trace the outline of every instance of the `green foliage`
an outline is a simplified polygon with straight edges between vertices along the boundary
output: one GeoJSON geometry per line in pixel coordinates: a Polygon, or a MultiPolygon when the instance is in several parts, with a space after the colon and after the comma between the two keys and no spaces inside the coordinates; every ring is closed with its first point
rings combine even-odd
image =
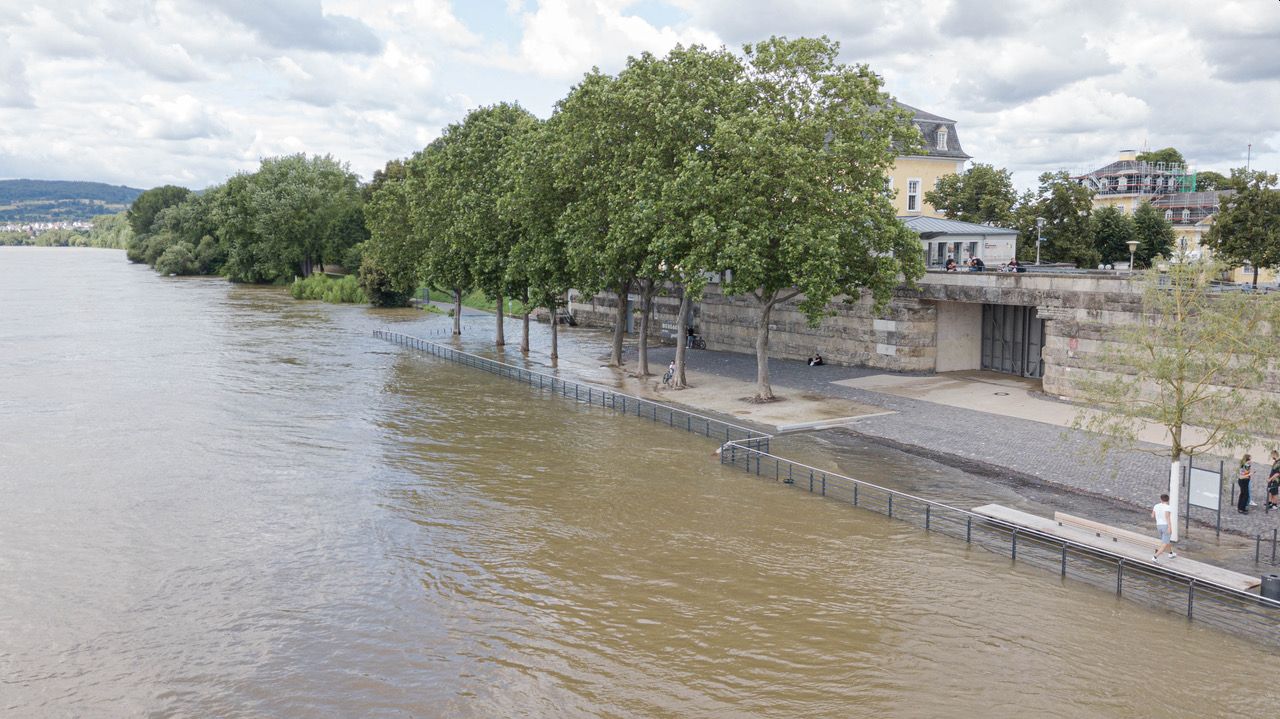
{"type": "Polygon", "coordinates": [[[370,236],[367,241],[357,246],[362,256],[359,273],[362,286],[375,306],[402,306],[406,304],[420,281],[426,260],[427,234],[415,225],[407,180],[409,168],[406,162],[394,160],[376,174],[366,194],[368,198],[364,213],[370,236]]]}
{"type": "Polygon", "coordinates": [[[1164,218],[1163,213],[1148,202],[1144,200],[1133,215],[1135,238],[1140,242],[1135,255],[1135,264],[1139,267],[1150,267],[1154,259],[1158,257],[1170,258],[1173,254],[1176,238],[1172,224],[1164,218]]]}
{"type": "Polygon", "coordinates": [[[935,189],[925,193],[925,200],[949,219],[1008,228],[1014,227],[1014,208],[1018,200],[1018,196],[1013,186],[1010,171],[979,163],[975,164],[963,173],[946,175],[939,180],[935,189]]]}
{"type": "Polygon", "coordinates": [[[1259,336],[1269,336],[1280,320],[1280,295],[1214,291],[1213,282],[1223,268],[1206,262],[1170,263],[1167,274],[1148,269],[1142,285],[1142,312],[1137,322],[1111,330],[1091,359],[1096,369],[1078,380],[1082,405],[1092,408],[1077,415],[1073,425],[1097,433],[1104,449],[1120,446],[1142,448],[1136,437],[1146,423],[1153,423],[1168,430],[1168,455],[1175,461],[1182,455],[1251,445],[1254,436],[1280,433],[1280,404],[1253,389],[1264,385],[1270,364],[1280,359],[1280,342],[1256,340],[1259,336]],[[1186,434],[1188,425],[1202,428],[1203,436],[1186,434]]]}
{"type": "Polygon", "coordinates": [[[157,215],[164,209],[178,204],[191,195],[191,191],[186,188],[170,185],[166,185],[142,192],[133,202],[126,215],[135,236],[142,237],[152,232],[152,225],[157,215]]]}
{"type": "MultiPolygon", "coordinates": [[[[1043,243],[1042,257],[1047,262],[1069,262],[1083,268],[1097,267],[1102,257],[1094,245],[1090,217],[1092,210],[1092,193],[1085,187],[1071,180],[1067,171],[1041,174],[1036,208],[1037,216],[1045,218],[1046,224],[1042,231],[1043,243]]],[[[1029,237],[1035,238],[1033,223],[1029,237]]],[[[1030,243],[1034,255],[1034,239],[1030,243]]]]}
{"type": "Polygon", "coordinates": [[[1208,170],[1196,172],[1196,191],[1211,191],[1228,189],[1229,185],[1229,181],[1227,177],[1215,171],[1208,170]]]}
{"type": "Polygon", "coordinates": [[[127,248],[132,237],[132,228],[124,211],[115,214],[99,215],[92,218],[92,228],[89,233],[89,246],[117,249],[123,249],[127,248]]]}
{"type": "Polygon", "coordinates": [[[360,283],[354,275],[346,275],[340,278],[335,278],[322,274],[314,274],[305,278],[296,278],[290,286],[290,294],[297,300],[320,300],[330,304],[350,303],[363,304],[368,303],[369,299],[362,290],[360,283]]]}
{"type": "Polygon", "coordinates": [[[1280,192],[1277,188],[1278,175],[1239,168],[1232,171],[1227,187],[1235,192],[1223,198],[1222,206],[1204,241],[1221,259],[1235,263],[1250,263],[1256,269],[1260,267],[1280,267],[1280,192]]]}
{"type": "Polygon", "coordinates": [[[1136,239],[1135,223],[1121,208],[1111,205],[1093,211],[1091,218],[1093,240],[1095,249],[1100,256],[1102,263],[1109,264],[1120,262],[1128,263],[1129,257],[1128,242],[1136,239]]]}
{"type": "Polygon", "coordinates": [[[165,248],[154,264],[156,271],[163,275],[184,275],[195,274],[198,268],[193,247],[188,242],[179,241],[165,248]]]}
{"type": "Polygon", "coordinates": [[[1180,164],[1185,165],[1185,160],[1180,152],[1172,146],[1160,149],[1137,154],[1136,160],[1151,163],[1163,162],[1167,164],[1180,164]]]}
{"type": "Polygon", "coordinates": [[[381,260],[372,255],[366,255],[359,266],[358,281],[360,287],[371,303],[377,307],[400,307],[408,305],[413,293],[413,285],[406,285],[396,276],[382,267],[381,260]]]}
{"type": "Polygon", "coordinates": [[[34,235],[21,231],[0,233],[0,246],[72,247],[89,247],[94,246],[89,235],[82,231],[63,228],[56,228],[42,231],[34,235]]]}

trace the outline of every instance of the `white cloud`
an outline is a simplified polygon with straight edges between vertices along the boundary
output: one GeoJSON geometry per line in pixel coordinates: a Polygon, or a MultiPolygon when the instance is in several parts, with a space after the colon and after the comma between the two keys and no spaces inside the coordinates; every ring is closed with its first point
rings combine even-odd
{"type": "Polygon", "coordinates": [[[39,3],[0,3],[0,157],[0,177],[26,175],[65,179],[96,179],[147,187],[169,181],[202,187],[254,166],[261,157],[290,152],[332,153],[366,176],[390,159],[412,154],[475,106],[509,99],[543,115],[593,65],[613,73],[639,51],[663,52],[678,43],[736,46],[773,35],[827,35],[842,43],[842,60],[867,63],[886,78],[886,89],[907,103],[959,120],[959,138],[976,160],[1010,168],[1025,187],[1043,170],[1087,168],[1108,161],[1120,148],[1174,145],[1201,168],[1224,169],[1241,163],[1250,142],[1255,165],[1280,170],[1280,140],[1270,108],[1280,107],[1280,15],[1243,0],[1179,5],[1149,1],[1055,0],[1016,4],[993,0],[520,0],[463,6],[460,0],[44,0],[39,3]]]}

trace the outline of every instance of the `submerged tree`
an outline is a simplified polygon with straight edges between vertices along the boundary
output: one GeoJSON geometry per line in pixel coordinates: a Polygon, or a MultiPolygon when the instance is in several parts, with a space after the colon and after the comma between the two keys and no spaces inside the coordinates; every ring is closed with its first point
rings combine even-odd
{"type": "Polygon", "coordinates": [[[913,282],[924,273],[918,238],[896,219],[893,205],[883,191],[883,181],[898,154],[917,146],[920,138],[906,111],[894,105],[881,90],[881,79],[866,66],[848,66],[838,62],[839,45],[827,39],[771,39],[746,48],[743,110],[721,117],[713,141],[723,158],[707,187],[724,240],[722,260],[731,273],[723,288],[730,294],[749,296],[757,309],[757,402],[775,399],[768,372],[769,330],[773,311],[779,304],[800,296],[799,309],[814,326],[827,314],[826,303],[841,294],[857,298],[868,289],[878,306],[885,306],[901,281],[913,282]]]}
{"type": "MultiPolygon", "coordinates": [[[[1264,384],[1270,364],[1280,359],[1280,345],[1269,336],[1280,321],[1280,296],[1215,291],[1212,282],[1222,267],[1206,262],[1170,263],[1167,274],[1147,270],[1142,288],[1141,311],[1136,322],[1115,328],[1101,343],[1094,356],[1096,368],[1085,372],[1078,384],[1079,400],[1088,408],[1077,413],[1072,426],[1096,433],[1104,451],[1120,447],[1144,448],[1138,441],[1138,433],[1149,424],[1166,429],[1168,446],[1158,451],[1171,459],[1168,486],[1172,506],[1177,507],[1182,456],[1246,446],[1257,435],[1275,434],[1280,428],[1280,405],[1270,396],[1253,389],[1264,384]]],[[[1176,524],[1170,528],[1176,540],[1176,524]]]]}

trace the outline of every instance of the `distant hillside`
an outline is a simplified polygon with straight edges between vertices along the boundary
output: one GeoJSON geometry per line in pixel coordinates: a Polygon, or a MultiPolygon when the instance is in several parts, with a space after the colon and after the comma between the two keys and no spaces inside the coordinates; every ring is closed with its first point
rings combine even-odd
{"type": "Polygon", "coordinates": [[[0,222],[25,222],[86,220],[96,215],[114,213],[127,208],[143,190],[94,182],[21,180],[0,180],[0,222]]]}

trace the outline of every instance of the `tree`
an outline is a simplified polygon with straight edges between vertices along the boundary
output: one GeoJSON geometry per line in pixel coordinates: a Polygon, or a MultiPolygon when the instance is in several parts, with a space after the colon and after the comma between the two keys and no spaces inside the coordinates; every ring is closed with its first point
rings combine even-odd
{"type": "Polygon", "coordinates": [[[418,287],[426,261],[427,239],[425,233],[417,231],[412,222],[412,208],[407,179],[409,171],[407,161],[391,160],[383,170],[377,171],[366,193],[367,201],[363,212],[370,236],[363,246],[359,272],[361,287],[375,306],[404,306],[418,287]]]}
{"type": "MultiPolygon", "coordinates": [[[[1096,371],[1083,373],[1078,398],[1086,408],[1073,419],[1073,426],[1097,433],[1104,451],[1123,446],[1144,449],[1137,441],[1138,432],[1150,423],[1164,428],[1168,435],[1167,455],[1170,459],[1169,494],[1176,508],[1181,470],[1181,457],[1215,449],[1228,450],[1249,444],[1255,435],[1273,435],[1280,430],[1280,404],[1264,393],[1250,390],[1264,383],[1270,363],[1280,360],[1280,342],[1255,340],[1280,322],[1280,296],[1216,292],[1211,284],[1222,268],[1207,262],[1170,263],[1167,274],[1150,269],[1143,277],[1141,311],[1136,322],[1113,329],[1095,355],[1096,371]]],[[[1176,540],[1176,524],[1170,527],[1176,540]]]]}
{"type": "Polygon", "coordinates": [[[1198,191],[1211,191],[1228,189],[1228,178],[1220,173],[1209,170],[1197,172],[1195,175],[1195,189],[1198,191]]]}
{"type": "Polygon", "coordinates": [[[413,230],[424,248],[423,272],[429,286],[452,294],[454,302],[453,335],[461,335],[462,297],[474,287],[472,254],[474,249],[469,242],[469,237],[460,230],[463,224],[456,216],[466,209],[461,205],[459,186],[446,168],[446,153],[450,144],[458,142],[447,127],[445,133],[409,160],[405,191],[409,202],[413,230]]]}
{"type": "Polygon", "coordinates": [[[1176,164],[1185,165],[1185,160],[1180,152],[1176,149],[1172,147],[1167,147],[1162,149],[1139,153],[1136,159],[1141,162],[1155,163],[1162,162],[1168,165],[1176,164]]]}
{"type": "Polygon", "coordinates": [[[959,221],[1003,227],[1013,227],[1014,218],[1013,209],[1018,200],[1011,178],[1011,173],[1006,169],[998,169],[986,164],[975,164],[963,173],[946,175],[938,180],[936,188],[925,193],[925,200],[948,218],[959,221]]]}
{"type": "Polygon", "coordinates": [[[268,265],[265,269],[271,280],[285,280],[295,274],[306,277],[325,262],[340,260],[347,248],[363,239],[362,231],[351,232],[351,214],[359,209],[362,199],[357,176],[343,163],[328,155],[309,157],[303,154],[264,159],[251,182],[250,201],[255,232],[268,265]]]}
{"type": "Polygon", "coordinates": [[[1129,258],[1128,242],[1135,239],[1135,222],[1117,206],[1109,205],[1093,211],[1091,218],[1091,230],[1095,251],[1099,254],[1102,263],[1111,264],[1118,262],[1127,262],[1129,258]]]}
{"type": "Polygon", "coordinates": [[[1094,267],[1100,262],[1100,255],[1094,247],[1090,217],[1092,210],[1092,194],[1089,189],[1071,179],[1066,171],[1040,175],[1038,216],[1045,218],[1046,224],[1042,231],[1044,259],[1053,262],[1070,262],[1085,268],[1094,267]]]}
{"type": "Polygon", "coordinates": [[[160,255],[155,264],[156,271],[163,275],[184,275],[195,274],[197,270],[197,265],[194,255],[194,249],[189,243],[180,241],[170,246],[160,255]]]}
{"type": "Polygon", "coordinates": [[[189,189],[172,185],[166,185],[147,190],[137,197],[127,211],[127,217],[134,234],[139,236],[151,233],[151,226],[157,214],[163,209],[178,204],[187,198],[192,193],[189,189]]]}
{"type": "Polygon", "coordinates": [[[1228,186],[1233,192],[1223,198],[1221,207],[1204,241],[1220,258],[1232,263],[1249,263],[1253,269],[1253,285],[1257,285],[1259,267],[1280,267],[1280,190],[1276,189],[1278,178],[1275,174],[1238,168],[1232,171],[1228,186]]]}
{"type": "Polygon", "coordinates": [[[1176,239],[1172,223],[1165,219],[1162,212],[1144,200],[1134,212],[1133,218],[1135,237],[1139,242],[1135,255],[1135,264],[1140,267],[1150,267],[1156,257],[1170,258],[1174,250],[1176,239]]]}
{"type": "Polygon", "coordinates": [[[720,117],[713,140],[724,160],[706,188],[716,209],[716,220],[725,238],[722,259],[731,273],[723,288],[728,294],[749,296],[757,308],[757,402],[774,400],[768,372],[769,332],[772,311],[781,303],[803,295],[798,307],[815,326],[826,313],[827,302],[841,294],[859,297],[865,288],[881,307],[904,278],[909,284],[924,273],[918,237],[896,219],[893,205],[883,191],[883,182],[897,154],[918,147],[921,140],[908,115],[880,91],[882,80],[865,65],[849,66],[838,63],[839,44],[826,38],[789,40],[776,37],[745,48],[746,74],[742,110],[720,117]]]}
{"type": "Polygon", "coordinates": [[[635,118],[618,113],[625,106],[617,80],[594,69],[558,103],[555,115],[554,150],[555,172],[569,199],[559,221],[566,242],[576,287],[587,298],[607,289],[615,295],[617,304],[609,364],[616,367],[622,366],[622,346],[630,311],[629,297],[648,254],[648,237],[635,232],[631,224],[617,223],[617,218],[634,211],[634,188],[629,181],[634,166],[628,153],[636,150],[633,134],[638,131],[635,118]]]}

